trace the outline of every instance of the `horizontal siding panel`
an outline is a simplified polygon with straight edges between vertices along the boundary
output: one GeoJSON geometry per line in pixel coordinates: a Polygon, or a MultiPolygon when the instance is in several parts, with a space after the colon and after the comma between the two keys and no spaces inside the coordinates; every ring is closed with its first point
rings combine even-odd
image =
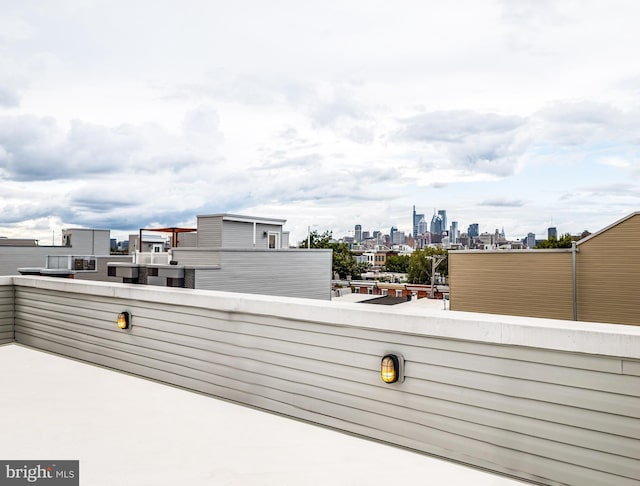
{"type": "MultiPolygon", "coordinates": [[[[336,336],[379,341],[393,345],[409,345],[429,349],[438,349],[484,356],[490,355],[511,360],[530,362],[612,373],[622,373],[622,360],[603,356],[583,355],[575,353],[567,353],[523,347],[496,346],[491,344],[436,338],[399,333],[388,333],[352,327],[329,326],[309,321],[303,323],[266,316],[254,315],[239,316],[231,322],[225,313],[209,310],[184,308],[179,311],[189,315],[189,324],[207,327],[223,328],[234,332],[243,332],[236,324],[245,320],[256,324],[276,326],[293,330],[303,328],[309,331],[336,336]]],[[[155,305],[144,310],[145,317],[161,320],[166,312],[176,312],[171,306],[155,305]]]]}
{"type": "Polygon", "coordinates": [[[572,260],[570,252],[525,251],[519,252],[458,252],[454,251],[449,253],[449,275],[451,295],[450,308],[454,310],[561,319],[573,319],[572,288],[572,260]]]}
{"type": "MultiPolygon", "coordinates": [[[[519,346],[498,346],[494,344],[426,337],[405,333],[382,333],[378,331],[348,326],[331,326],[313,321],[315,315],[309,314],[309,320],[302,324],[306,330],[342,336],[379,340],[382,335],[385,342],[392,344],[414,344],[419,343],[420,347],[448,350],[481,355],[490,355],[520,361],[525,361],[613,373],[622,373],[622,359],[613,357],[546,350],[519,346]]],[[[211,308],[181,307],[160,303],[136,302],[136,308],[145,309],[145,315],[150,318],[162,319],[167,312],[173,316],[182,315],[192,324],[204,327],[223,326],[231,330],[235,329],[237,318],[231,319],[228,313],[211,308]]],[[[47,302],[61,302],[65,305],[77,305],[113,312],[113,306],[107,299],[97,300],[97,296],[88,296],[80,294],[73,294],[73,302],[69,303],[69,295],[59,292],[33,288],[20,288],[17,294],[29,299],[47,302]]],[[[301,328],[301,323],[272,316],[250,315],[250,321],[258,324],[275,325],[285,328],[296,329],[301,328]]]]}
{"type": "Polygon", "coordinates": [[[221,268],[219,273],[209,273],[217,281],[206,286],[204,281],[200,281],[196,271],[196,288],[271,295],[283,295],[294,297],[329,300],[331,290],[331,251],[279,250],[241,251],[225,250],[220,253],[221,268]],[[274,281],[274,275],[278,276],[277,285],[274,281]]]}
{"type": "Polygon", "coordinates": [[[204,248],[191,249],[181,248],[174,248],[172,251],[173,260],[177,262],[180,265],[218,265],[220,262],[220,256],[218,251],[204,249],[204,248]]]}
{"type": "Polygon", "coordinates": [[[577,257],[578,303],[578,319],[597,322],[613,322],[640,326],[640,250],[637,243],[640,232],[640,215],[636,215],[579,245],[577,257]],[[610,285],[603,282],[603,275],[612,276],[614,284],[610,285]]]}
{"type": "Polygon", "coordinates": [[[623,360],[623,373],[629,375],[640,376],[640,362],[636,361],[627,360],[623,360]]]}
{"type": "Polygon", "coordinates": [[[0,344],[6,344],[14,341],[14,291],[12,285],[0,285],[0,344]]]}
{"type": "MultiPolygon", "coordinates": [[[[610,396],[606,393],[598,392],[591,393],[571,388],[565,388],[543,383],[527,382],[527,386],[522,386],[518,381],[499,376],[482,376],[478,369],[469,375],[451,368],[441,367],[436,364],[415,371],[418,376],[432,376],[433,381],[470,388],[477,388],[482,386],[484,390],[503,395],[514,395],[539,401],[555,397],[558,403],[565,405],[579,405],[584,408],[588,404],[595,410],[603,412],[614,412],[624,415],[638,416],[640,409],[637,401],[616,395],[613,405],[609,403],[610,396]]],[[[295,340],[278,328],[270,328],[271,337],[276,338],[274,352],[284,353],[291,352],[284,339],[288,338],[295,348],[304,343],[311,345],[305,352],[311,355],[315,353],[320,360],[325,354],[328,347],[318,347],[322,340],[329,340],[330,336],[299,331],[295,340]]],[[[221,341],[230,340],[238,340],[238,333],[247,331],[247,327],[252,327],[253,336],[266,332],[264,327],[245,323],[241,325],[234,324],[234,333],[226,335],[212,329],[189,329],[184,326],[164,323],[182,333],[193,333],[202,338],[221,341]]],[[[340,338],[343,348],[354,350],[360,353],[375,353],[372,359],[378,360],[386,345],[382,346],[378,343],[371,343],[353,338],[340,338]]],[[[163,325],[161,321],[154,320],[148,323],[151,335],[155,338],[174,342],[182,337],[162,336],[161,332],[150,328],[163,325]]],[[[358,362],[362,361],[361,366],[365,366],[365,361],[359,360],[356,355],[346,353],[346,362],[352,367],[358,366],[358,362]]],[[[251,348],[261,345],[260,338],[252,340],[249,336],[242,341],[251,348]]],[[[145,326],[145,320],[136,315],[134,322],[137,332],[145,326]]],[[[407,375],[411,376],[412,369],[421,365],[416,359],[407,363],[407,375]]],[[[77,310],[67,321],[72,322],[82,316],[77,310]]],[[[53,308],[50,315],[54,324],[56,314],[60,309],[53,308]]],[[[459,357],[461,365],[466,365],[467,356],[459,357]]],[[[404,347],[403,352],[407,358],[411,356],[404,347]]],[[[109,322],[108,326],[115,329],[115,325],[109,322]]],[[[119,332],[114,330],[110,332],[115,336],[119,332]]],[[[89,311],[88,318],[94,311],[89,311]]]]}
{"type": "MultiPolygon", "coordinates": [[[[253,248],[253,233],[254,229],[253,224],[244,222],[230,221],[223,221],[222,226],[222,244],[221,246],[229,248],[253,248]]],[[[256,243],[260,246],[267,246],[264,244],[259,243],[264,240],[262,237],[262,232],[258,233],[256,230],[256,243]]]]}
{"type": "Polygon", "coordinates": [[[198,247],[220,247],[222,244],[222,217],[220,216],[215,217],[211,216],[197,216],[197,243],[198,247]]]}
{"type": "Polygon", "coordinates": [[[14,342],[14,332],[12,331],[0,331],[0,344],[6,344],[14,342]]]}
{"type": "MultiPolygon", "coordinates": [[[[573,369],[471,354],[463,354],[446,350],[426,349],[403,344],[404,357],[408,362],[406,373],[409,374],[414,363],[428,364],[502,376],[563,385],[580,388],[589,388],[616,393],[640,396],[640,389],[633,387],[635,379],[628,376],[573,369]]],[[[334,346],[336,336],[331,334],[310,332],[306,329],[283,328],[272,326],[268,328],[270,338],[297,343],[304,343],[326,348],[334,346]]],[[[384,349],[377,345],[372,348],[372,343],[362,338],[340,336],[342,347],[361,353],[384,353],[384,349]]],[[[232,332],[259,336],[264,333],[264,325],[238,319],[233,322],[232,332]]],[[[94,308],[87,310],[78,309],[76,315],[90,319],[115,317],[115,312],[99,311],[94,308]]],[[[136,315],[136,326],[145,326],[162,330],[162,324],[157,317],[146,321],[136,315]]],[[[40,303],[39,308],[55,313],[65,311],[65,306],[61,303],[57,305],[40,303]]],[[[378,333],[378,339],[383,340],[389,338],[385,333],[378,333]]],[[[202,320],[202,326],[213,324],[210,320],[202,320]]],[[[215,333],[214,329],[207,329],[207,334],[215,333]]],[[[22,305],[22,298],[18,297],[17,304],[22,305]]],[[[174,329],[173,321],[167,325],[174,329]]],[[[390,346],[386,340],[384,348],[390,346]]],[[[223,336],[219,339],[233,338],[223,336]]]]}

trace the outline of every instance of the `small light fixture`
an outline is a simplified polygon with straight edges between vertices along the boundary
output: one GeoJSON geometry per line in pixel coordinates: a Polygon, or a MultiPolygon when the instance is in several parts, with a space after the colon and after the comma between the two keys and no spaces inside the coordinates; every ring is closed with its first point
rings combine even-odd
{"type": "Polygon", "coordinates": [[[404,360],[402,356],[394,354],[386,354],[381,361],[381,377],[384,383],[395,383],[404,381],[404,360]]]}
{"type": "Polygon", "coordinates": [[[127,312],[120,312],[122,313],[118,314],[117,321],[117,326],[121,329],[129,329],[130,327],[130,314],[127,312]]]}

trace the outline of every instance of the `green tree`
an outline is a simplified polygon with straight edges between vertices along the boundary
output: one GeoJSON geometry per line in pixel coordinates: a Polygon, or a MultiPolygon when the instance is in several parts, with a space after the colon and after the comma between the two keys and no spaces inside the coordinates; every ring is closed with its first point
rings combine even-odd
{"type": "Polygon", "coordinates": [[[367,270],[366,264],[356,262],[351,251],[346,243],[332,242],[332,231],[326,231],[321,234],[314,230],[302,241],[298,245],[299,248],[308,248],[310,239],[310,248],[332,249],[332,273],[338,273],[340,278],[345,278],[349,276],[354,279],[359,279],[361,274],[367,270]]]}
{"type": "Polygon", "coordinates": [[[410,257],[408,273],[408,281],[417,284],[430,284],[432,271],[432,257],[437,256],[445,256],[445,259],[436,268],[437,273],[444,275],[448,275],[448,252],[441,248],[436,248],[428,247],[424,249],[414,251],[410,257]]]}
{"type": "Polygon", "coordinates": [[[566,233],[559,239],[554,236],[542,241],[537,245],[536,244],[535,249],[540,249],[563,248],[571,248],[572,244],[572,238],[570,234],[566,233]]]}
{"type": "Polygon", "coordinates": [[[298,245],[299,248],[309,248],[309,239],[311,242],[310,248],[322,248],[324,249],[331,248],[332,232],[330,231],[326,231],[321,234],[315,230],[309,233],[308,237],[301,241],[298,245]]]}
{"type": "Polygon", "coordinates": [[[407,273],[409,269],[410,260],[410,256],[406,255],[391,255],[386,258],[386,262],[385,267],[387,272],[407,273]]]}

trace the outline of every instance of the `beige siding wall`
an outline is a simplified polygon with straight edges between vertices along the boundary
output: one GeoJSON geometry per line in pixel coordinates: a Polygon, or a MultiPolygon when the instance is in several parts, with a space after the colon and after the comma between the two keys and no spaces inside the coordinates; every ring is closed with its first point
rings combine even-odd
{"type": "Polygon", "coordinates": [[[221,293],[16,277],[16,339],[20,343],[327,426],[544,484],[603,485],[637,485],[640,480],[640,330],[630,327],[626,335],[612,336],[605,325],[590,324],[588,329],[567,322],[552,326],[545,320],[502,317],[498,320],[461,313],[434,314],[417,307],[398,312],[359,305],[221,293]],[[406,359],[405,382],[386,386],[379,378],[380,357],[387,352],[399,353],[406,359]],[[124,309],[133,314],[131,331],[119,331],[114,317],[124,309]],[[590,350],[590,354],[569,351],[573,349],[590,350]]]}
{"type": "Polygon", "coordinates": [[[14,338],[14,291],[12,279],[0,277],[0,344],[3,344],[13,342],[14,338]]]}
{"type": "MultiPolygon", "coordinates": [[[[456,251],[449,253],[449,266],[452,310],[563,319],[573,319],[573,275],[571,250],[533,250],[508,252],[456,251]]],[[[640,325],[640,214],[634,214],[577,245],[576,264],[576,286],[577,320],[582,321],[640,325]]]]}
{"type": "Polygon", "coordinates": [[[578,320],[621,323],[625,324],[640,325],[640,215],[636,215],[579,245],[577,258],[578,296],[578,320]]]}
{"type": "Polygon", "coordinates": [[[536,251],[507,252],[501,251],[449,252],[450,309],[454,310],[561,319],[573,319],[572,255],[570,251],[536,251]]]}

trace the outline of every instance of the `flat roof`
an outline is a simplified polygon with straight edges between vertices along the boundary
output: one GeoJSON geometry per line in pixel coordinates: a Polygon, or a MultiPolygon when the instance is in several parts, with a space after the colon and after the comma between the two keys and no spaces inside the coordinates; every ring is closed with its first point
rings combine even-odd
{"type": "Polygon", "coordinates": [[[356,437],[318,426],[243,406],[15,344],[0,345],[0,460],[80,460],[80,483],[94,486],[133,485],[173,486],[181,484],[196,485],[388,485],[400,481],[408,484],[502,486],[526,483],[377,442],[356,437]]]}
{"type": "Polygon", "coordinates": [[[217,213],[215,214],[210,214],[198,215],[197,218],[201,218],[222,217],[223,220],[232,221],[254,223],[252,222],[260,223],[278,225],[283,225],[286,223],[286,219],[271,218],[254,216],[233,214],[227,213],[217,213]]]}

